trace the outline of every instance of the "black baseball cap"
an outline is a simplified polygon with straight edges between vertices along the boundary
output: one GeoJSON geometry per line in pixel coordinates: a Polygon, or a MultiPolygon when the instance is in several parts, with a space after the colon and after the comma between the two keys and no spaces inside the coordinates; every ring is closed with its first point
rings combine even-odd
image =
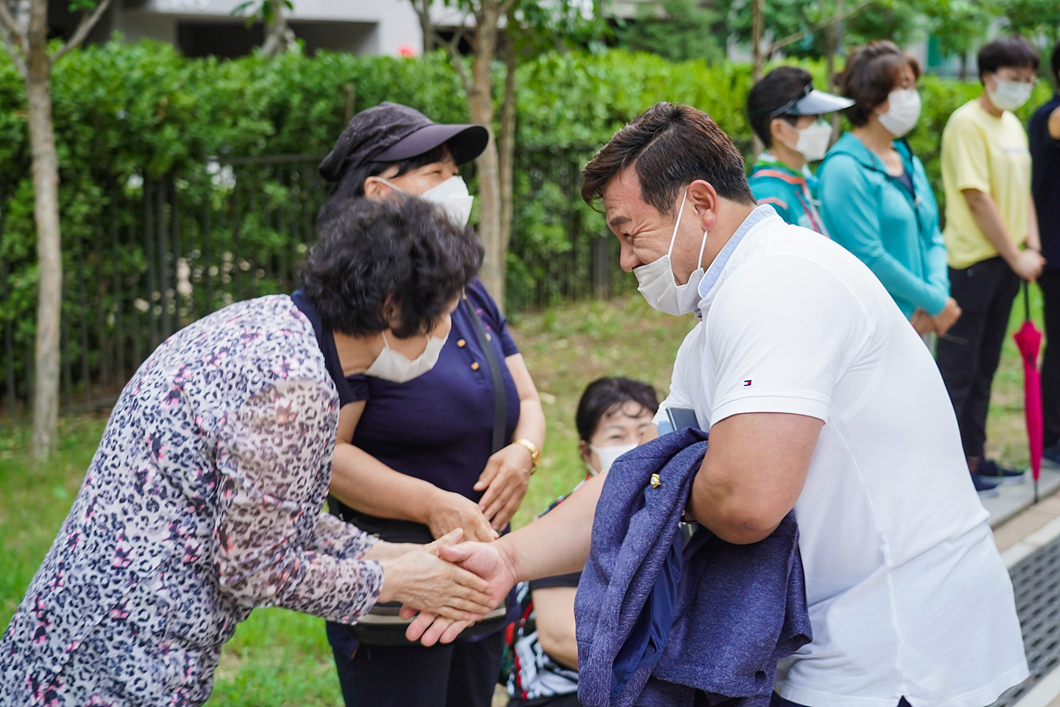
{"type": "Polygon", "coordinates": [[[354,116],[338,139],[334,148],[323,160],[317,170],[325,180],[336,182],[349,170],[369,162],[396,162],[419,155],[445,144],[458,166],[471,161],[481,154],[488,143],[490,132],[483,126],[474,124],[448,125],[434,123],[421,113],[404,105],[385,102],[361,112],[354,116]]]}

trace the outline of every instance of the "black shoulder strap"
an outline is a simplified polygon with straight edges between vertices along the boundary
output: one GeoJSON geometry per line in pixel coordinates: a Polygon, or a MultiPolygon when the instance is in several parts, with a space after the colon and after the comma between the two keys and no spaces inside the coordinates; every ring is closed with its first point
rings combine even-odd
{"type": "Polygon", "coordinates": [[[468,299],[465,294],[463,304],[468,312],[476,330],[480,345],[484,351],[492,379],[494,394],[494,418],[491,455],[506,446],[505,437],[507,410],[506,397],[503,379],[498,360],[482,321],[468,299]]]}

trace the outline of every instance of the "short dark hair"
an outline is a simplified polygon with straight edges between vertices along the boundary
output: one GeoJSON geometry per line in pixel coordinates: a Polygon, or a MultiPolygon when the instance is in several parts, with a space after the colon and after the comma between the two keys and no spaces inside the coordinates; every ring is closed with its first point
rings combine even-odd
{"type": "Polygon", "coordinates": [[[365,196],[364,183],[368,177],[378,176],[392,167],[397,165],[398,171],[389,178],[397,178],[415,169],[437,162],[445,160],[450,153],[444,143],[428,151],[397,162],[381,162],[371,161],[362,163],[345,171],[335,186],[325,205],[321,209],[318,219],[329,218],[338,205],[352,198],[361,198],[365,196]]]}
{"type": "Polygon", "coordinates": [[[582,441],[588,442],[596,431],[602,418],[620,408],[628,402],[635,402],[654,415],[658,409],[657,393],[651,385],[638,381],[622,377],[604,377],[596,380],[589,384],[581,396],[576,412],[576,424],[579,437],[582,441]]]}
{"type": "Polygon", "coordinates": [[[1052,52],[1050,61],[1052,73],[1051,79],[1057,84],[1060,85],[1060,41],[1058,41],[1052,52]]]}
{"type": "Polygon", "coordinates": [[[886,100],[900,80],[902,69],[910,67],[918,80],[922,72],[916,59],[900,50],[896,44],[887,40],[877,40],[853,49],[848,58],[845,70],[837,77],[841,94],[855,101],[854,105],[841,111],[855,127],[859,127],[867,124],[875,108],[886,100]]]}
{"type": "Polygon", "coordinates": [[[756,203],[745,176],[743,157],[729,138],[706,113],[689,106],[661,102],[646,111],[622,128],[597,153],[582,170],[582,197],[589,204],[600,198],[606,185],[624,169],[632,166],[637,174],[644,201],[666,215],[673,214],[677,193],[697,178],[709,182],[721,197],[749,205],[756,203]]]}
{"type": "Polygon", "coordinates": [[[777,117],[792,123],[797,122],[797,117],[789,115],[771,115],[772,111],[782,108],[801,95],[812,81],[812,75],[803,68],[791,66],[782,66],[774,69],[753,86],[747,97],[746,108],[751,127],[767,148],[772,146],[771,123],[777,117]]]}
{"type": "Polygon", "coordinates": [[[1037,50],[1028,40],[1018,35],[1013,35],[995,40],[981,47],[977,55],[977,62],[980,81],[985,73],[993,73],[1002,67],[1023,68],[1031,68],[1036,72],[1040,66],[1040,60],[1037,50]]]}
{"type": "Polygon", "coordinates": [[[456,224],[439,208],[417,197],[377,200],[349,198],[328,218],[318,221],[318,238],[302,265],[302,280],[305,294],[318,310],[324,327],[351,336],[361,336],[386,330],[396,309],[400,316],[400,325],[394,329],[394,335],[403,338],[428,332],[444,314],[448,305],[457,298],[475,275],[482,262],[483,249],[473,230],[456,224]]]}

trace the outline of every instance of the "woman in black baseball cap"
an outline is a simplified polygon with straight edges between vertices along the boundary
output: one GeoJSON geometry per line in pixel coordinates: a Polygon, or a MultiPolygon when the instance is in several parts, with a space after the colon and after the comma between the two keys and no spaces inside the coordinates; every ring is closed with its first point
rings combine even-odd
{"type": "Polygon", "coordinates": [[[320,176],[336,185],[331,198],[322,211],[322,216],[347,197],[373,197],[385,195],[386,190],[395,188],[439,203],[465,224],[470,214],[471,198],[458,172],[459,168],[479,156],[488,144],[489,134],[485,127],[473,124],[453,125],[435,124],[418,111],[403,105],[385,102],[353,117],[334,147],[319,166],[320,176]],[[445,184],[446,194],[436,195],[432,192],[445,184]]]}
{"type": "MultiPolygon", "coordinates": [[[[451,318],[453,327],[432,370],[408,382],[370,375],[349,381],[364,392],[365,400],[341,408],[329,503],[333,513],[367,531],[396,542],[427,542],[459,527],[468,540],[490,541],[505,529],[521,502],[540,457],[546,426],[537,390],[499,309],[480,281],[474,278],[451,318]]],[[[355,115],[319,168],[322,176],[336,185],[331,198],[321,211],[321,220],[333,217],[349,197],[382,200],[417,196],[440,205],[457,223],[466,224],[473,203],[458,169],[482,153],[490,135],[481,125],[439,125],[409,107],[386,102],[355,115]]],[[[489,707],[500,671],[504,645],[504,619],[498,619],[492,630],[448,644],[428,648],[403,640],[403,626],[396,625],[397,644],[378,630],[332,623],[327,624],[346,707],[489,707]]],[[[414,357],[422,350],[394,340],[390,346],[414,357]]]]}

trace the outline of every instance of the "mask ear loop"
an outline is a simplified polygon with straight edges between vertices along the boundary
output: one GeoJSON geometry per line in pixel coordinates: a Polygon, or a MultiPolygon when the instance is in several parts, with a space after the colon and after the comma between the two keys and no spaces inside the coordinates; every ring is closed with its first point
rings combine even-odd
{"type": "Polygon", "coordinates": [[[672,252],[675,242],[677,233],[683,212],[683,208],[687,195],[687,188],[682,198],[681,204],[678,210],[678,214],[671,240],[667,256],[672,258],[672,252]]]}
{"type": "Polygon", "coordinates": [[[382,177],[376,176],[377,179],[385,184],[393,190],[403,194],[407,193],[406,192],[390,182],[386,179],[382,177]]]}
{"type": "Polygon", "coordinates": [[[705,230],[701,244],[701,248],[697,262],[696,269],[702,268],[702,261],[703,255],[705,251],[705,246],[709,231],[705,230]]]}

